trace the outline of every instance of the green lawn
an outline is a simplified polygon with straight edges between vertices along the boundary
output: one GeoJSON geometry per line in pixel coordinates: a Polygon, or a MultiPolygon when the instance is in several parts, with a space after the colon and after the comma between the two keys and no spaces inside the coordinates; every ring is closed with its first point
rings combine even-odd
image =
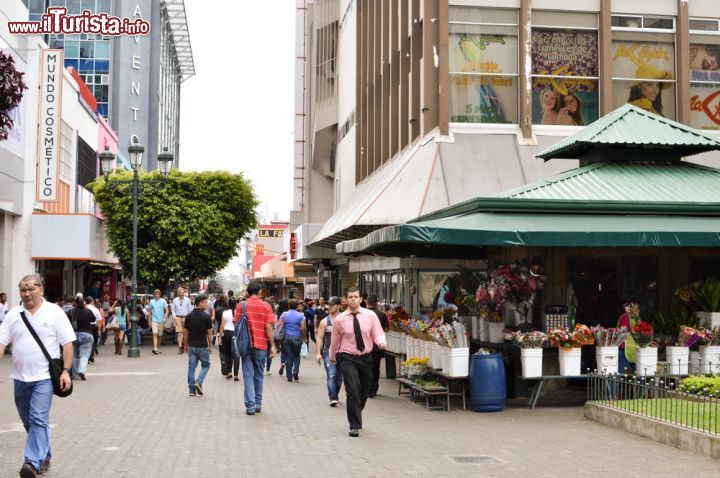
{"type": "Polygon", "coordinates": [[[680,399],[659,398],[655,399],[642,399],[611,401],[600,400],[596,403],[626,410],[632,413],[655,418],[662,421],[708,432],[714,434],[720,434],[720,403],[717,399],[697,402],[680,399]]]}

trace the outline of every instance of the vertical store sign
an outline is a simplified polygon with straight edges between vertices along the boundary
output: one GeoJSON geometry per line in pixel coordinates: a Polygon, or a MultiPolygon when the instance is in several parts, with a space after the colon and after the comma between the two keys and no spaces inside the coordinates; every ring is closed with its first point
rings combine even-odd
{"type": "Polygon", "coordinates": [[[63,67],[62,50],[54,49],[43,49],[42,53],[39,108],[38,161],[37,190],[37,202],[58,202],[57,194],[59,170],[59,146],[61,94],[63,67]]]}

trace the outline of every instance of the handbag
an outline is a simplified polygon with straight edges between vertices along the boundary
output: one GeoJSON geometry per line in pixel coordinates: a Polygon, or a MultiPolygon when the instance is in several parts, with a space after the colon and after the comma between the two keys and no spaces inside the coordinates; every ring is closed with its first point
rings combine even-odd
{"type": "Polygon", "coordinates": [[[42,342],[28,320],[23,310],[21,314],[23,321],[45,356],[49,363],[49,372],[55,396],[66,397],[72,394],[73,388],[72,378],[70,381],[70,386],[68,390],[63,391],[60,382],[60,377],[63,372],[63,363],[61,358],[53,359],[50,355],[42,342]]]}
{"type": "Polygon", "coordinates": [[[284,321],[280,320],[282,321],[277,322],[275,326],[274,333],[274,341],[279,342],[283,341],[284,339],[285,327],[284,321]]]}

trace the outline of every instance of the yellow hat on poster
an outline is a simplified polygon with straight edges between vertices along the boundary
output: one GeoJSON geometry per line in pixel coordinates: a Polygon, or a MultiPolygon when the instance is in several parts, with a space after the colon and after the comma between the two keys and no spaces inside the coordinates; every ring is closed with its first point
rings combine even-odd
{"type": "MultiPolygon", "coordinates": [[[[672,72],[658,70],[654,65],[644,64],[638,66],[635,76],[638,81],[630,87],[635,87],[645,82],[655,80],[672,80],[672,72]]],[[[664,89],[672,86],[672,84],[659,82],[660,89],[664,89]]]]}

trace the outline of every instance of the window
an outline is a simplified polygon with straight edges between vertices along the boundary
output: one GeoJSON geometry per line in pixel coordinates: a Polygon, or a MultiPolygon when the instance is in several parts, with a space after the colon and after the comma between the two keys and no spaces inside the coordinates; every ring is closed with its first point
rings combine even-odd
{"type": "Polygon", "coordinates": [[[674,18],[641,16],[631,18],[640,19],[640,23],[630,22],[626,16],[613,16],[612,64],[613,76],[613,103],[616,108],[628,103],[650,112],[673,119],[676,115],[675,92],[675,61],[674,18]]]}
{"type": "Polygon", "coordinates": [[[449,51],[451,122],[480,123],[518,123],[518,10],[497,10],[466,7],[450,6],[449,51]]]}
{"type": "Polygon", "coordinates": [[[542,12],[537,12],[533,14],[532,44],[532,80],[533,124],[583,126],[595,121],[598,117],[598,49],[597,16],[593,14],[542,12]],[[557,28],[549,28],[544,25],[551,25],[557,28]]]}
{"type": "Polygon", "coordinates": [[[82,138],[78,137],[77,160],[77,184],[84,187],[95,179],[97,175],[97,164],[96,153],[82,138]]]}
{"type": "Polygon", "coordinates": [[[71,180],[72,168],[72,164],[74,145],[75,132],[73,128],[68,125],[65,121],[61,121],[61,126],[60,130],[61,134],[60,153],[60,175],[68,180],[71,180]]]}
{"type": "Polygon", "coordinates": [[[690,88],[690,108],[691,112],[690,123],[694,128],[709,130],[720,130],[720,36],[718,31],[719,21],[715,19],[691,19],[690,52],[689,58],[691,83],[690,88]]]}

